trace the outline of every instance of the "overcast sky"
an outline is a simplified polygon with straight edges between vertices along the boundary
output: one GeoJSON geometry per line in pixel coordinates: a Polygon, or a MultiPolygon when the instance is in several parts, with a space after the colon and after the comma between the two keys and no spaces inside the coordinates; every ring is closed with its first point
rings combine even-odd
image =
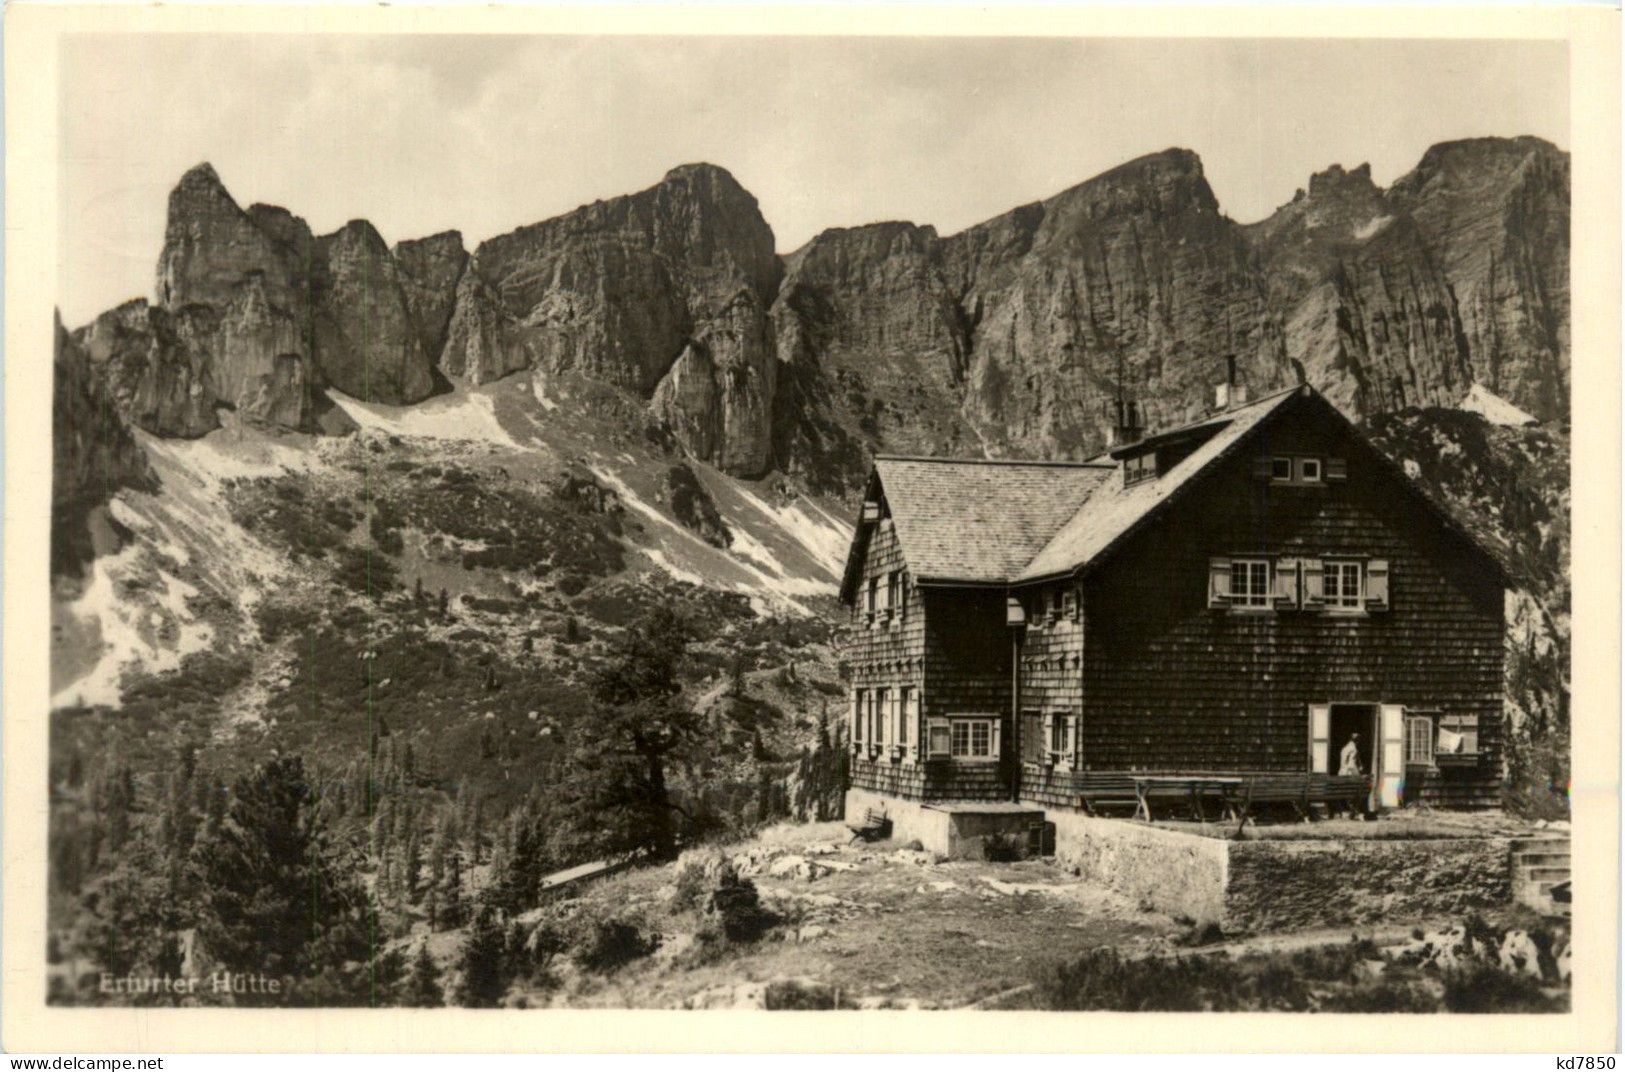
{"type": "Polygon", "coordinates": [[[785,253],[827,228],[898,218],[933,224],[944,234],[1067,187],[1128,159],[1175,145],[1197,150],[1224,212],[1245,223],[1265,216],[1326,165],[1370,163],[1377,183],[1391,183],[1437,141],[1483,135],[1537,134],[1569,149],[1566,48],[1560,43],[881,38],[337,37],[151,35],[67,38],[61,51],[61,307],[71,327],[122,300],[150,293],[169,188],[190,165],[209,159],[240,204],[275,202],[305,217],[319,234],[365,216],[392,242],[456,227],[468,243],[655,182],[674,164],[703,160],[726,167],[756,196],[785,253]]]}

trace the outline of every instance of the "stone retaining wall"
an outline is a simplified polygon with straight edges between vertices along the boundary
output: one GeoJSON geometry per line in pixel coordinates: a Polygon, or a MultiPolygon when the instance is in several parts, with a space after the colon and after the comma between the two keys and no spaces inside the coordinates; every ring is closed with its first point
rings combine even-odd
{"type": "Polygon", "coordinates": [[[1233,932],[1361,925],[1463,915],[1476,909],[1504,905],[1511,900],[1510,843],[1504,838],[1389,840],[1229,840],[1158,828],[1134,821],[1096,818],[1052,807],[1046,817],[1056,824],[1057,863],[1166,915],[1216,923],[1233,932]]]}

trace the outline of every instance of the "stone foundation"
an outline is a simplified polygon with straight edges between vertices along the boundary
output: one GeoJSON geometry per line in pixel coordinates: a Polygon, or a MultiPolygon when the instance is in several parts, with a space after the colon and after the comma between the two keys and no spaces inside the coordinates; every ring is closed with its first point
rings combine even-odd
{"type": "Polygon", "coordinates": [[[861,818],[870,807],[884,811],[892,823],[891,836],[893,841],[906,843],[917,840],[925,850],[950,858],[982,859],[985,839],[991,836],[1013,836],[1025,845],[1029,827],[1044,820],[1044,809],[996,802],[982,803],[920,803],[855,788],[846,791],[845,814],[849,821],[861,818]]]}
{"type": "Polygon", "coordinates": [[[1489,837],[1446,839],[1227,840],[1160,828],[1127,820],[1094,818],[1062,809],[1050,809],[1046,817],[1056,824],[1057,861],[1088,880],[1098,882],[1164,914],[1218,924],[1232,932],[1335,927],[1463,915],[1476,909],[1506,905],[1511,899],[1510,845],[1506,839],[1489,837]]]}

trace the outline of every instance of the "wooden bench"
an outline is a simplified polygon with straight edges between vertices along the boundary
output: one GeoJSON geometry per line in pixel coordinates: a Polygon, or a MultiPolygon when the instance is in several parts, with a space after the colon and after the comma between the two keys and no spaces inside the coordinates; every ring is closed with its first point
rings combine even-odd
{"type": "Polygon", "coordinates": [[[1085,772],[1077,776],[1076,783],[1079,803],[1088,815],[1097,815],[1104,809],[1122,807],[1138,811],[1140,803],[1135,777],[1128,773],[1112,773],[1085,772]]]}
{"type": "Polygon", "coordinates": [[[878,840],[888,835],[892,824],[890,819],[882,809],[871,807],[866,809],[862,817],[846,821],[847,828],[853,832],[852,841],[862,840],[867,841],[878,840]]]}

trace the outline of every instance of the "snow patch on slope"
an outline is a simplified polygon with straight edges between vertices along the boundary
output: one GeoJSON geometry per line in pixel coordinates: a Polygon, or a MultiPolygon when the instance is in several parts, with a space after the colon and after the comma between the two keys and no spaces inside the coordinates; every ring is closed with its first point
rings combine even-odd
{"type": "Polygon", "coordinates": [[[1370,238],[1392,222],[1393,217],[1380,215],[1373,218],[1363,225],[1355,229],[1353,233],[1355,239],[1362,241],[1370,238]]]}
{"type": "Polygon", "coordinates": [[[736,485],[734,489],[743,501],[783,530],[834,576],[838,576],[844,569],[846,551],[851,539],[851,530],[810,499],[800,499],[785,508],[774,508],[744,485],[736,485]]]}
{"type": "Polygon", "coordinates": [[[386,434],[483,442],[502,449],[525,450],[525,446],[514,439],[497,418],[494,400],[489,394],[459,391],[410,406],[395,406],[363,402],[335,391],[330,392],[333,401],[361,427],[386,434]]]}
{"type": "Polygon", "coordinates": [[[1457,407],[1462,410],[1479,414],[1491,423],[1504,426],[1519,427],[1538,423],[1536,418],[1491,392],[1482,385],[1475,382],[1466,397],[1457,407]]]}

